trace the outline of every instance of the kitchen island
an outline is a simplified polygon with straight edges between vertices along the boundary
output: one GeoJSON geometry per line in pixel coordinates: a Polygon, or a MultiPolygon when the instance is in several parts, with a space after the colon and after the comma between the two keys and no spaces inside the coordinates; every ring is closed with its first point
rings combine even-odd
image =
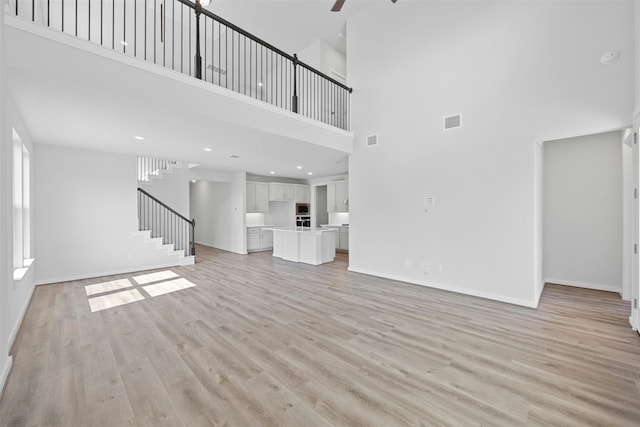
{"type": "Polygon", "coordinates": [[[274,227],[264,229],[273,231],[273,256],[281,258],[285,260],[304,263],[314,265],[318,265],[333,261],[335,257],[336,241],[337,229],[308,227],[274,227]]]}

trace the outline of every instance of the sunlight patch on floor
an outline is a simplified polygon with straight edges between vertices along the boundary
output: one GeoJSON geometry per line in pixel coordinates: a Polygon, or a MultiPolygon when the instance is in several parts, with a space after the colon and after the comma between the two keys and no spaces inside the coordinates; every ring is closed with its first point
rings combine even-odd
{"type": "Polygon", "coordinates": [[[91,312],[95,312],[143,300],[151,296],[151,298],[186,289],[197,286],[193,282],[181,277],[176,273],[170,270],[163,271],[140,275],[136,276],[131,279],[127,278],[121,279],[85,286],[85,291],[88,297],[88,301],[90,306],[91,312]]]}
{"type": "Polygon", "coordinates": [[[89,304],[92,312],[95,312],[119,306],[131,303],[145,299],[138,289],[132,289],[115,293],[92,298],[89,299],[89,304]]]}
{"type": "Polygon", "coordinates": [[[164,271],[156,272],[137,276],[133,277],[136,283],[140,285],[144,285],[149,283],[176,278],[180,276],[174,272],[170,270],[166,270],[164,271]]]}
{"type": "Polygon", "coordinates": [[[161,295],[196,286],[195,284],[184,278],[179,278],[177,279],[163,282],[151,285],[143,286],[143,289],[152,297],[161,295]]]}
{"type": "Polygon", "coordinates": [[[85,286],[86,295],[89,296],[107,292],[127,288],[134,286],[128,279],[119,279],[117,280],[111,281],[90,285],[85,286]]]}

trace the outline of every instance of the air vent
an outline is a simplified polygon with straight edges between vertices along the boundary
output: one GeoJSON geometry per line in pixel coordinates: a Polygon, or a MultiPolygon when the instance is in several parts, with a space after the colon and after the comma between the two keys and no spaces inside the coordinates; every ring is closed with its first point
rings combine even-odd
{"type": "Polygon", "coordinates": [[[366,147],[368,148],[373,147],[378,145],[378,134],[373,134],[375,135],[370,135],[366,137],[366,147]]]}
{"type": "Polygon", "coordinates": [[[461,126],[461,116],[460,114],[444,118],[444,128],[445,130],[459,127],[461,126]]]}
{"type": "Polygon", "coordinates": [[[240,156],[238,155],[229,155],[229,157],[235,159],[240,158],[240,156]]]}
{"type": "Polygon", "coordinates": [[[206,68],[222,75],[226,75],[227,73],[228,72],[224,69],[218,67],[211,64],[208,64],[206,68]]]}

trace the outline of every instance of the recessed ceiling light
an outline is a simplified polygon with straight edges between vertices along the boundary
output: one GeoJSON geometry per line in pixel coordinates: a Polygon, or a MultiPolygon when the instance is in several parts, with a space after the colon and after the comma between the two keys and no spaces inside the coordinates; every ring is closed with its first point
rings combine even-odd
{"type": "Polygon", "coordinates": [[[297,166],[297,169],[300,170],[302,169],[302,166],[297,166]]]}
{"type": "Polygon", "coordinates": [[[213,149],[206,147],[208,148],[204,148],[204,151],[209,152],[213,151],[211,150],[213,149]]]}
{"type": "Polygon", "coordinates": [[[308,172],[308,175],[313,175],[313,173],[312,172],[308,172]]]}
{"type": "Polygon", "coordinates": [[[261,87],[263,86],[263,83],[262,82],[258,82],[258,86],[261,87]]]}
{"type": "Polygon", "coordinates": [[[277,172],[274,171],[270,171],[270,174],[274,174],[277,172]]]}
{"type": "Polygon", "coordinates": [[[143,140],[146,138],[143,136],[135,136],[133,137],[137,140],[143,140]]]}
{"type": "Polygon", "coordinates": [[[196,183],[196,180],[192,179],[191,181],[192,183],[196,183]]]}
{"type": "Polygon", "coordinates": [[[126,41],[121,41],[121,44],[125,46],[129,45],[128,44],[126,41]]]}
{"type": "Polygon", "coordinates": [[[607,65],[611,64],[615,62],[619,59],[620,54],[616,51],[609,51],[604,53],[601,57],[600,62],[605,65],[607,65]]]}

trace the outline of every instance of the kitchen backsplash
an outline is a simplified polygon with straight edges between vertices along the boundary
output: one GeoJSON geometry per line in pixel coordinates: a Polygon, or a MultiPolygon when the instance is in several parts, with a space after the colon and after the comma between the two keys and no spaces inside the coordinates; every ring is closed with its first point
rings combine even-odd
{"type": "Polygon", "coordinates": [[[349,213],[347,212],[332,212],[334,213],[329,213],[329,223],[330,225],[334,225],[349,224],[349,213]]]}

